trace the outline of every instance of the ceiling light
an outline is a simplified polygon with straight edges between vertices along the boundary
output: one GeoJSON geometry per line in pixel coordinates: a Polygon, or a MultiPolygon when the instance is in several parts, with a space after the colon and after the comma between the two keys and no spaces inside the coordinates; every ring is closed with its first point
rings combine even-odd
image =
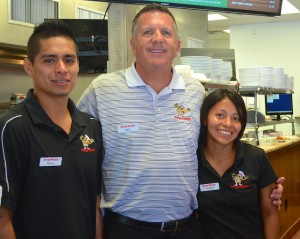
{"type": "Polygon", "coordinates": [[[208,21],[224,20],[228,19],[229,18],[222,16],[224,15],[216,14],[208,14],[208,21]]]}
{"type": "Polygon", "coordinates": [[[283,0],[281,14],[288,14],[295,13],[299,13],[299,10],[286,0],[283,0]]]}

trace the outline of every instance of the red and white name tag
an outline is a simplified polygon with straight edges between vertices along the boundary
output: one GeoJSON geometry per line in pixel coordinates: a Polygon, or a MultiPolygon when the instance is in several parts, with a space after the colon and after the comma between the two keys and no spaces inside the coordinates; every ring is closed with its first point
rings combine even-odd
{"type": "Polygon", "coordinates": [[[218,190],[220,189],[219,187],[219,183],[211,183],[207,184],[201,184],[200,186],[200,190],[201,192],[210,191],[218,190]]]}
{"type": "Polygon", "coordinates": [[[62,157],[41,157],[40,160],[39,166],[42,167],[57,166],[61,166],[62,162],[62,157]]]}
{"type": "Polygon", "coordinates": [[[139,125],[134,123],[132,124],[128,124],[118,125],[118,133],[123,133],[130,132],[139,131],[139,125]]]}

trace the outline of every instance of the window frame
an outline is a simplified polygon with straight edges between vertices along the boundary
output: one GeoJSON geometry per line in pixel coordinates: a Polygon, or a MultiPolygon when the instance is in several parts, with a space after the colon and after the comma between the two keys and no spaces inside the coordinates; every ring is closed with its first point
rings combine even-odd
{"type": "MultiPolygon", "coordinates": [[[[21,26],[34,28],[36,25],[37,24],[25,22],[12,19],[12,0],[7,0],[7,5],[8,9],[7,14],[8,12],[7,17],[8,18],[7,20],[8,24],[17,25],[21,26]]],[[[57,18],[59,18],[60,4],[60,0],[49,0],[58,4],[57,7],[57,18]]]]}
{"type": "MultiPolygon", "coordinates": [[[[93,13],[98,14],[102,16],[102,18],[99,18],[99,19],[99,20],[103,19],[104,14],[106,13],[104,11],[100,11],[95,9],[80,5],[76,4],[75,9],[75,19],[98,19],[98,18],[80,18],[79,17],[80,14],[79,13],[80,9],[83,10],[93,13]]],[[[106,14],[105,18],[106,20],[108,19],[108,15],[106,14]]]]}

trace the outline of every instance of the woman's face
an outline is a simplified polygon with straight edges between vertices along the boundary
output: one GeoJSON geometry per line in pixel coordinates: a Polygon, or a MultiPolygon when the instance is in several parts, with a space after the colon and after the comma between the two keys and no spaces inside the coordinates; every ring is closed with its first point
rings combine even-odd
{"type": "Polygon", "coordinates": [[[223,145],[231,144],[238,136],[241,129],[241,124],[238,112],[235,106],[230,99],[226,97],[214,105],[210,110],[208,114],[206,125],[207,125],[207,142],[211,141],[223,145]]]}

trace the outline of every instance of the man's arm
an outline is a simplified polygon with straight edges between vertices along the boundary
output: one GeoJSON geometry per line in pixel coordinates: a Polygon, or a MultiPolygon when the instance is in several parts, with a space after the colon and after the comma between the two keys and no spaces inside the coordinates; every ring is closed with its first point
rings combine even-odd
{"type": "Polygon", "coordinates": [[[282,185],[285,179],[284,177],[280,177],[276,182],[275,184],[275,188],[272,191],[270,195],[271,200],[272,198],[272,203],[273,205],[278,207],[278,211],[279,209],[280,211],[281,199],[283,192],[283,187],[282,185]]]}
{"type": "Polygon", "coordinates": [[[95,239],[103,239],[104,237],[104,232],[103,219],[100,209],[100,197],[98,194],[96,202],[96,228],[95,239]]]}
{"type": "Polygon", "coordinates": [[[13,213],[12,211],[4,207],[0,206],[0,238],[3,239],[16,239],[16,238],[12,223],[13,213]]]}
{"type": "Polygon", "coordinates": [[[260,190],[260,206],[262,214],[264,229],[264,231],[265,239],[279,239],[280,235],[279,230],[280,226],[279,221],[279,212],[270,202],[272,199],[269,198],[269,195],[273,187],[272,183],[271,185],[268,186],[260,190]]]}

